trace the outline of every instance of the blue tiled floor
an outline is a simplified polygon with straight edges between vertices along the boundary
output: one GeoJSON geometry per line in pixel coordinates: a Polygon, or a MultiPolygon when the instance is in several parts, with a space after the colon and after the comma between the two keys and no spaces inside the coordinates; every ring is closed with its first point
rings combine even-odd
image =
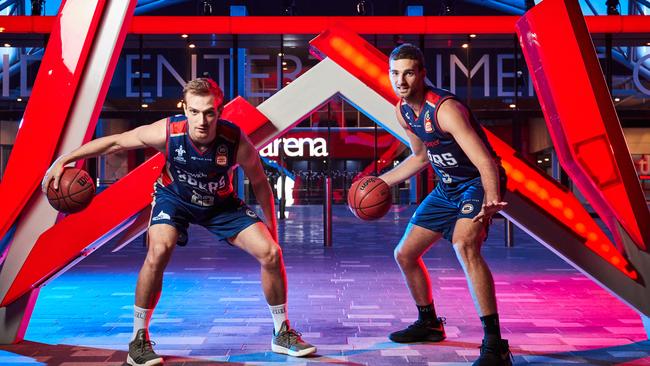
{"type": "MultiPolygon", "coordinates": [[[[430,270],[437,312],[447,318],[448,340],[442,343],[405,345],[389,342],[387,334],[412,322],[416,316],[416,311],[393,257],[393,252],[414,207],[397,207],[379,222],[365,223],[357,220],[342,206],[335,206],[333,248],[323,248],[322,206],[289,207],[289,218],[281,224],[281,238],[289,283],[289,314],[294,326],[319,348],[318,356],[300,360],[270,353],[271,320],[260,288],[258,263],[237,249],[216,241],[202,228],[192,226],[189,246],[177,249],[166,272],[163,295],[154,315],[151,331],[158,352],[167,356],[167,365],[333,364],[338,365],[469,365],[477,355],[482,333],[463,274],[449,243],[441,242],[426,254],[425,263],[430,270]]],[[[503,333],[510,341],[517,364],[650,365],[650,344],[637,314],[521,231],[515,230],[515,248],[505,248],[503,222],[496,219],[483,251],[494,272],[503,333]]],[[[111,253],[111,242],[42,289],[23,344],[0,347],[0,365],[122,365],[132,329],[132,308],[136,276],[145,254],[141,239],[117,253],[111,253]]]]}

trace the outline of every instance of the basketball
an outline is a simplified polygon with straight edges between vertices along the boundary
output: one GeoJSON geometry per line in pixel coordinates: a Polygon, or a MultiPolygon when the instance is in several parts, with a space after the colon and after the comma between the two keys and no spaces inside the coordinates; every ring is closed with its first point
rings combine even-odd
{"type": "Polygon", "coordinates": [[[50,204],[57,210],[64,213],[74,213],[82,210],[89,205],[95,193],[95,189],[92,178],[85,170],[74,168],[65,168],[60,178],[58,191],[53,188],[53,179],[49,184],[47,191],[47,197],[50,204]]]}
{"type": "Polygon", "coordinates": [[[372,176],[364,177],[353,183],[348,192],[348,205],[355,216],[363,220],[369,221],[378,219],[384,216],[389,210],[392,204],[390,188],[384,181],[379,178],[372,176]]]}

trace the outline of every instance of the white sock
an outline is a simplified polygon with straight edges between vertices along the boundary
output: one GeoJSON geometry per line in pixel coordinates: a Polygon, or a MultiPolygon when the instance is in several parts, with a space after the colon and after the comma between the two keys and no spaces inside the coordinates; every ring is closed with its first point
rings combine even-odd
{"type": "Polygon", "coordinates": [[[134,304],[134,323],[132,339],[130,340],[134,340],[139,329],[144,329],[148,336],[148,330],[151,317],[153,313],[153,309],[147,309],[141,308],[134,304]]]}
{"type": "Polygon", "coordinates": [[[285,304],[275,305],[268,305],[270,311],[272,315],[274,324],[274,330],[277,335],[281,327],[283,322],[287,322],[287,327],[289,327],[289,323],[287,313],[287,307],[286,302],[285,304]]]}

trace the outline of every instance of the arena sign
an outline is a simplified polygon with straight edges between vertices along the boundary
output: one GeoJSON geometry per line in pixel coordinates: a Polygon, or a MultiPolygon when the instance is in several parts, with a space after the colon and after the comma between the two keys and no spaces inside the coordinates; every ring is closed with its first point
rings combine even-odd
{"type": "Polygon", "coordinates": [[[298,138],[290,137],[288,138],[276,139],[271,143],[260,149],[260,155],[264,157],[279,157],[281,149],[286,157],[324,157],[328,156],[327,143],[325,139],[320,137],[314,138],[304,137],[306,138],[298,138]]]}

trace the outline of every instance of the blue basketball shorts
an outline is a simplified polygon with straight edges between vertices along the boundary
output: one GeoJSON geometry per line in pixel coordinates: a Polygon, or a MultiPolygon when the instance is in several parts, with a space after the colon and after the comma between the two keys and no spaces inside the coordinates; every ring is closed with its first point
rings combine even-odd
{"type": "MultiPolygon", "coordinates": [[[[454,186],[450,186],[443,183],[438,183],[435,189],[424,199],[411,218],[410,223],[433,231],[442,233],[443,237],[451,242],[457,220],[464,218],[473,218],[481,211],[484,197],[484,190],[481,182],[481,178],[477,177],[468,181],[454,186]]],[[[500,184],[501,196],[504,196],[506,187],[505,174],[500,174],[500,184]]],[[[486,232],[489,225],[486,222],[486,232]]]]}
{"type": "Polygon", "coordinates": [[[211,232],[220,240],[228,240],[251,225],[261,221],[257,214],[245,204],[242,200],[235,196],[230,197],[212,207],[203,207],[183,201],[177,195],[158,186],[153,195],[152,211],[149,225],[166,224],[174,226],[179,232],[178,245],[184,246],[188,240],[187,230],[190,223],[201,225],[211,232]]]}

